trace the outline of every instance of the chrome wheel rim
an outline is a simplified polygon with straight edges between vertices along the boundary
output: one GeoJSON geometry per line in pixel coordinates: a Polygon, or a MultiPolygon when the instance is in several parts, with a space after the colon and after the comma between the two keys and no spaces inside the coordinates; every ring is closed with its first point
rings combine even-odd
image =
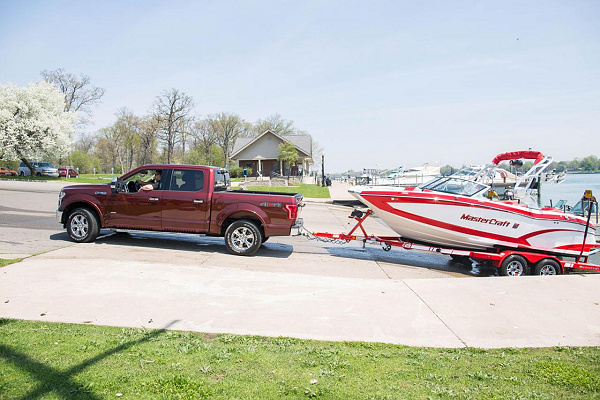
{"type": "Polygon", "coordinates": [[[89,224],[87,218],[81,214],[77,214],[71,219],[70,228],[71,234],[75,237],[80,239],[85,237],[87,235],[89,228],[89,224]]]}
{"type": "Polygon", "coordinates": [[[540,275],[556,275],[556,269],[550,266],[543,266],[540,271],[540,275]]]}
{"type": "Polygon", "coordinates": [[[246,251],[254,245],[256,241],[256,238],[252,230],[246,227],[239,227],[232,232],[232,236],[231,245],[237,252],[242,252],[246,251]]]}
{"type": "Polygon", "coordinates": [[[524,269],[522,263],[521,263],[517,261],[513,261],[508,264],[507,269],[507,274],[510,276],[519,276],[523,274],[524,269]]]}

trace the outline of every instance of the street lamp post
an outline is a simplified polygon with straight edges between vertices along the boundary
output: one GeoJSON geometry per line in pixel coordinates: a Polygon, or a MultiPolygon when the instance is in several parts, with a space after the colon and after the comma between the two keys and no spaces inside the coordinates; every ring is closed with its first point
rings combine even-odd
{"type": "Polygon", "coordinates": [[[325,171],[324,166],[324,153],[322,156],[322,187],[325,187],[325,178],[324,169],[325,171]]]}

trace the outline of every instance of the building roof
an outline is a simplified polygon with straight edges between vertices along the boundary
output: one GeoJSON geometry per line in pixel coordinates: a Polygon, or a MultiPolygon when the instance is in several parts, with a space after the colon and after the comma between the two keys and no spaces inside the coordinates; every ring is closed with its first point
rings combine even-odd
{"type": "Polygon", "coordinates": [[[269,133],[277,137],[283,141],[281,142],[288,142],[292,144],[300,151],[304,153],[307,157],[312,157],[312,137],[309,135],[279,135],[268,130],[255,137],[242,138],[238,138],[234,144],[231,156],[235,160],[235,156],[243,150],[250,146],[255,142],[265,135],[269,133]]]}

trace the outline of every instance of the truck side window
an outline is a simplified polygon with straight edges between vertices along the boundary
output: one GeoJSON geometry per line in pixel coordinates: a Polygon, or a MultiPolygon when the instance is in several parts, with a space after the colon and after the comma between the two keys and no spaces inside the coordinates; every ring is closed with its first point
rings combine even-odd
{"type": "Polygon", "coordinates": [[[193,192],[202,190],[204,185],[204,172],[199,170],[173,170],[171,178],[170,190],[180,191],[184,191],[193,192]]]}

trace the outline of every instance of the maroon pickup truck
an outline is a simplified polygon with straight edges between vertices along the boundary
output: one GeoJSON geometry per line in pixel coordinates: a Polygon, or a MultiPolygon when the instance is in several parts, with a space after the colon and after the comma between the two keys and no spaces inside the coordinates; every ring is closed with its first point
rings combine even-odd
{"type": "Polygon", "coordinates": [[[202,234],[225,237],[226,248],[232,253],[239,255],[251,255],[271,236],[290,235],[292,227],[299,227],[302,220],[297,218],[303,195],[295,194],[228,190],[230,185],[229,171],[222,168],[190,165],[146,165],[133,170],[119,178],[114,178],[110,184],[92,185],[76,185],[64,187],[60,193],[57,219],[66,229],[71,239],[76,242],[89,242],[95,240],[101,228],[111,228],[117,230],[140,230],[202,234]],[[159,182],[151,178],[161,172],[159,182]]]}

